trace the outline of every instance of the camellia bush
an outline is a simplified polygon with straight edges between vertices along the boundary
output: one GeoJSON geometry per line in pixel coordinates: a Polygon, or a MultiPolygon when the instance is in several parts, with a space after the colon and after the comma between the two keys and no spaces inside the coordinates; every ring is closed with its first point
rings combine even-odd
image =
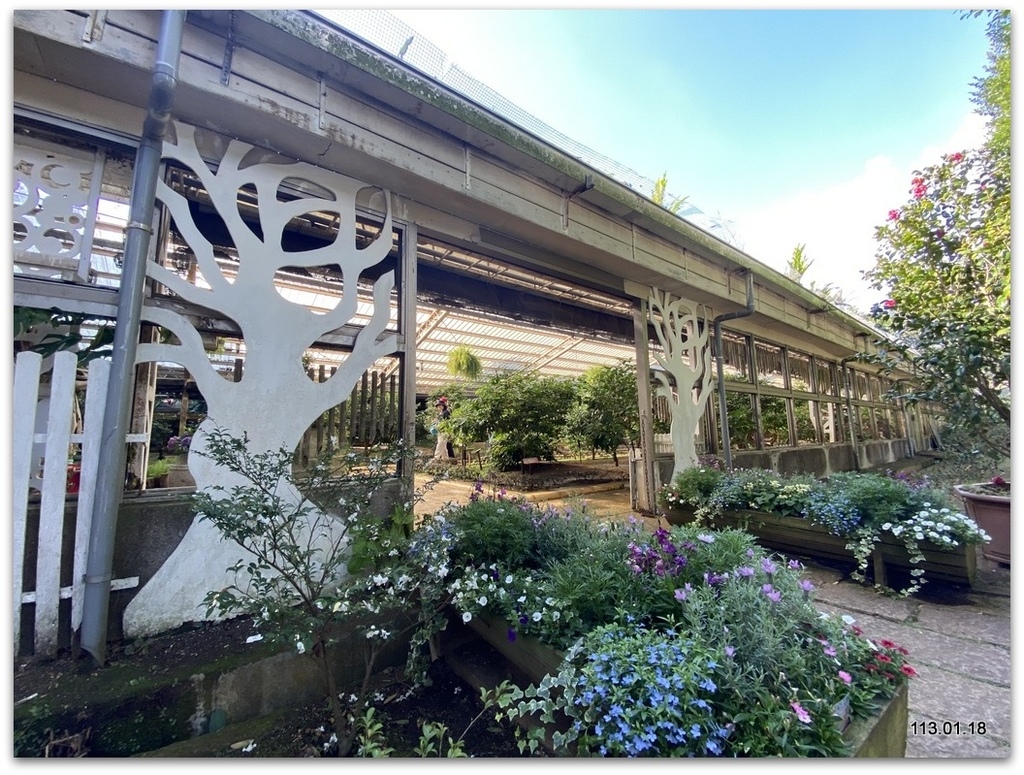
{"type": "Polygon", "coordinates": [[[556,755],[623,757],[842,756],[851,753],[836,714],[847,704],[853,717],[868,717],[915,675],[906,650],[893,642],[868,640],[850,619],[819,613],[813,602],[814,587],[797,562],[783,561],[759,548],[748,533],[736,530],[713,531],[693,526],[648,532],[638,521],[597,521],[582,510],[559,510],[513,499],[477,497],[466,506],[451,505],[428,520],[411,538],[412,552],[448,558],[438,569],[437,593],[449,600],[453,616],[467,623],[480,616],[504,621],[510,643],[532,637],[563,655],[560,666],[537,684],[516,687],[499,699],[500,719],[532,717],[548,724],[521,734],[521,751],[536,752],[546,733],[556,755]]]}
{"type": "Polygon", "coordinates": [[[914,374],[913,384],[901,383],[902,397],[910,401],[926,401],[944,410],[947,423],[994,456],[1009,456],[1011,326],[1010,322],[1011,232],[1009,12],[993,12],[989,27],[990,65],[987,76],[976,83],[975,100],[991,121],[985,147],[946,154],[939,163],[917,172],[911,181],[908,202],[889,212],[886,222],[875,231],[878,244],[875,267],[865,274],[872,286],[885,292],[889,297],[873,311],[875,319],[891,336],[876,343],[878,351],[864,357],[889,369],[910,367],[914,374]]]}

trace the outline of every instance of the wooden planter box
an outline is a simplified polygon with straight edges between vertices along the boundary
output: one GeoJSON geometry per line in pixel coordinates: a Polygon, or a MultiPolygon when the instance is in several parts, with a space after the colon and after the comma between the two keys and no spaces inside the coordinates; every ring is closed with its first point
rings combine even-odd
{"type": "MultiPolygon", "coordinates": [[[[900,758],[905,756],[908,724],[908,690],[905,684],[886,702],[876,716],[854,719],[843,729],[843,736],[852,746],[851,756],[858,758],[900,758]]],[[[508,623],[493,617],[473,617],[467,628],[499,653],[522,675],[527,676],[530,683],[538,684],[545,675],[558,673],[563,653],[529,636],[518,635],[514,643],[508,639],[508,623]]],[[[550,729],[544,743],[551,749],[550,729]]]]}
{"type": "MultiPolygon", "coordinates": [[[[710,527],[720,529],[741,529],[753,534],[761,546],[788,554],[835,561],[854,563],[855,559],[852,551],[846,548],[848,539],[832,534],[825,528],[806,519],[749,510],[725,511],[705,523],[710,527]]],[[[924,558],[925,578],[969,586],[973,586],[976,575],[976,546],[969,545],[947,548],[927,543],[921,547],[924,558]]],[[[908,572],[914,567],[902,542],[887,534],[876,546],[871,558],[876,583],[887,586],[887,569],[893,569],[908,572]]],[[[665,511],[666,520],[672,525],[684,525],[695,521],[694,509],[684,507],[674,507],[665,511]]]]}

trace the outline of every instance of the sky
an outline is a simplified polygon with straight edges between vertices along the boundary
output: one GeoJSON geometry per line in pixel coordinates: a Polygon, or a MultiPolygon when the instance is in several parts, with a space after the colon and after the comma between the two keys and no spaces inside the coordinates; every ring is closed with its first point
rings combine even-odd
{"type": "Polygon", "coordinates": [[[731,223],[737,245],[754,258],[782,272],[797,244],[813,262],[803,279],[806,286],[839,286],[845,299],[863,311],[883,296],[865,285],[860,274],[874,265],[874,229],[909,197],[909,182],[915,170],[940,162],[942,154],[981,145],[985,121],[973,111],[972,81],[984,75],[988,49],[984,18],[963,18],[955,6],[930,10],[892,10],[863,4],[860,10],[766,6],[709,10],[678,3],[635,10],[611,7],[494,9],[485,6],[432,9],[414,5],[389,11],[447,54],[461,69],[566,136],[652,180],[667,173],[669,194],[731,223]]]}

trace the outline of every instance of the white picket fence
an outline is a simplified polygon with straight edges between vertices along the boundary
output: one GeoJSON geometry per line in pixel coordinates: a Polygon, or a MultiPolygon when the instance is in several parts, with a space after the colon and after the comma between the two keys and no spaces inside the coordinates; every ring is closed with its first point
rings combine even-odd
{"type": "MultiPolygon", "coordinates": [[[[13,587],[14,651],[19,655],[23,604],[34,604],[34,655],[56,656],[60,621],[60,600],[70,598],[70,625],[72,634],[81,628],[85,572],[97,478],[102,426],[110,367],[105,359],[89,363],[81,432],[73,432],[77,403],[75,386],[77,359],[73,352],[55,353],[49,382],[41,381],[43,360],[37,352],[20,352],[15,359],[13,407],[13,587]],[[74,526],[73,556],[69,557],[63,547],[69,453],[74,445],[81,445],[81,469],[74,526]],[[30,492],[39,491],[39,519],[37,532],[29,529],[30,492]],[[34,580],[25,578],[26,559],[34,542],[36,558],[34,580]],[[61,586],[61,569],[71,562],[72,584],[61,586]],[[38,423],[46,432],[37,432],[37,413],[41,414],[46,406],[45,421],[38,423]]],[[[138,586],[138,577],[111,581],[112,590],[138,586]]]]}

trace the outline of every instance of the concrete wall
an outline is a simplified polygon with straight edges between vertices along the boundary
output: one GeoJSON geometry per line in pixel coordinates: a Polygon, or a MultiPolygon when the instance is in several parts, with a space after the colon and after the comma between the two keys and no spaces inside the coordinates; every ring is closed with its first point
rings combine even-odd
{"type": "MultiPolygon", "coordinates": [[[[909,455],[906,439],[861,442],[856,454],[851,444],[814,445],[763,450],[733,451],[733,467],[739,469],[761,468],[771,470],[783,475],[806,473],[823,478],[834,472],[842,471],[879,469],[909,455]],[[859,468],[856,463],[858,456],[861,462],[859,468]]],[[[656,489],[669,482],[674,464],[672,455],[655,455],[654,465],[656,489]]],[[[630,460],[631,503],[637,504],[634,482],[638,481],[639,467],[642,459],[630,460]]]]}

